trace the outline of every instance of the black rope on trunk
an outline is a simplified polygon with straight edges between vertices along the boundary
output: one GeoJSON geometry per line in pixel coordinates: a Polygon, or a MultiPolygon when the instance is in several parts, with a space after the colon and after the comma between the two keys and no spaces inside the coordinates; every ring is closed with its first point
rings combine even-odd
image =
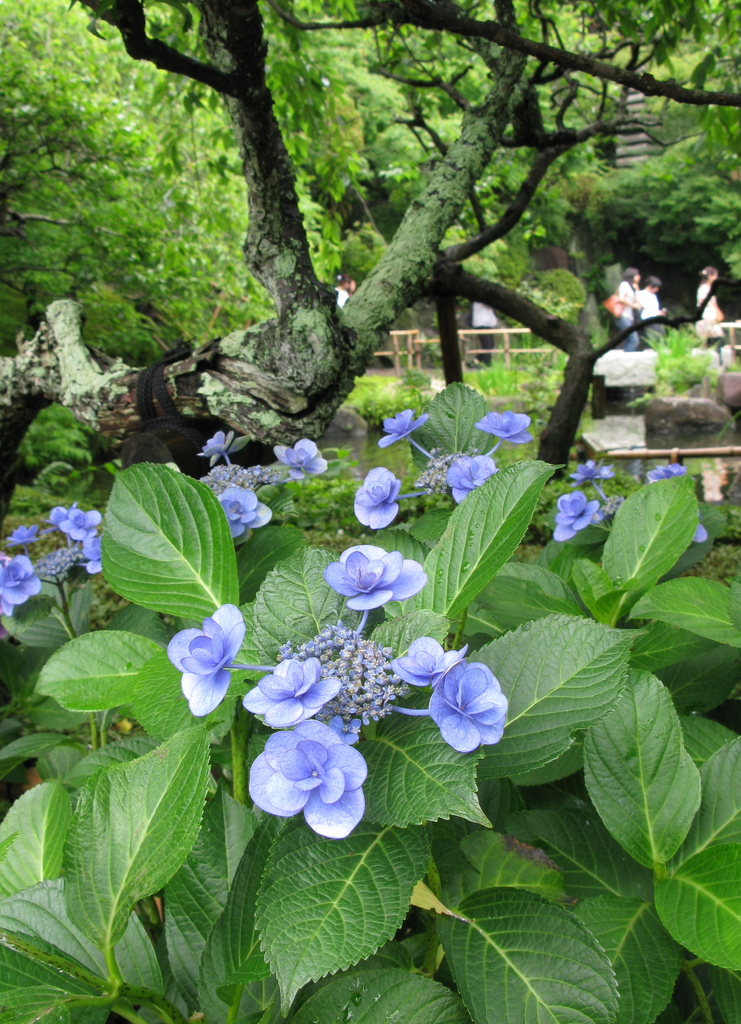
{"type": "Polygon", "coordinates": [[[206,439],[201,433],[191,425],[187,418],[180,414],[167,389],[164,376],[164,367],[188,357],[192,351],[189,345],[178,341],[163,357],[141,371],[137,379],[136,390],[136,404],[138,413],[142,421],[141,434],[157,430],[171,430],[178,433],[199,449],[204,446],[206,439]],[[157,416],[154,401],[155,397],[163,412],[164,416],[157,416]]]}

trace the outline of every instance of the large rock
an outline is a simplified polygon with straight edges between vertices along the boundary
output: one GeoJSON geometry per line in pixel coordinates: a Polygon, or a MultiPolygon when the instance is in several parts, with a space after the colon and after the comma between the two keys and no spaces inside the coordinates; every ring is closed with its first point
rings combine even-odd
{"type": "Polygon", "coordinates": [[[741,408],[741,373],[735,372],[731,372],[719,375],[718,379],[717,396],[721,402],[728,406],[733,410],[737,410],[741,408]]]}
{"type": "Polygon", "coordinates": [[[621,350],[612,350],[595,362],[593,374],[605,376],[605,387],[648,387],[656,384],[656,371],[655,366],[658,354],[652,350],[640,352],[625,352],[621,350]]]}
{"type": "Polygon", "coordinates": [[[345,440],[351,437],[357,438],[366,436],[368,432],[368,423],[353,408],[342,406],[337,411],[323,436],[323,440],[328,439],[334,439],[345,440]]]}
{"type": "Polygon", "coordinates": [[[707,398],[671,397],[652,398],[644,407],[644,413],[647,433],[673,433],[687,431],[717,430],[731,420],[728,410],[707,398]]]}

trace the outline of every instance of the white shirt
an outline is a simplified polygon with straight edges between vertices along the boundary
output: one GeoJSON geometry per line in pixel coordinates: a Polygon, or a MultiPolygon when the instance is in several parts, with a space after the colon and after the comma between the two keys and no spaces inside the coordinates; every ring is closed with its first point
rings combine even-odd
{"type": "Polygon", "coordinates": [[[472,305],[472,327],[495,328],[498,322],[497,317],[493,309],[489,305],[474,301],[472,305]]]}
{"type": "Polygon", "coordinates": [[[337,294],[337,305],[342,309],[348,300],[350,296],[349,292],[343,288],[336,288],[337,294]]]}
{"type": "Polygon", "coordinates": [[[649,292],[646,288],[637,292],[637,300],[641,306],[641,319],[646,319],[660,315],[660,307],[657,293],[649,292]]]}
{"type": "MultiPolygon", "coordinates": [[[[704,308],[702,319],[713,324],[719,323],[721,320],[720,311],[715,296],[713,296],[704,308]]],[[[697,293],[697,305],[699,307],[707,295],[710,289],[710,283],[704,283],[699,286],[697,293]]]]}
{"type": "Polygon", "coordinates": [[[618,299],[624,304],[630,306],[636,302],[634,289],[628,281],[624,280],[620,283],[617,293],[618,299]]]}

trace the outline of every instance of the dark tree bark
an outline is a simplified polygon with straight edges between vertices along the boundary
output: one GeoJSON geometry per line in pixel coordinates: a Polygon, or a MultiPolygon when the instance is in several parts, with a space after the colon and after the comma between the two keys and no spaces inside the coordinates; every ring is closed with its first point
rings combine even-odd
{"type": "Polygon", "coordinates": [[[454,295],[445,294],[436,297],[436,310],[442,357],[443,368],[446,385],[456,382],[463,383],[463,370],[456,318],[456,300],[454,295]]]}

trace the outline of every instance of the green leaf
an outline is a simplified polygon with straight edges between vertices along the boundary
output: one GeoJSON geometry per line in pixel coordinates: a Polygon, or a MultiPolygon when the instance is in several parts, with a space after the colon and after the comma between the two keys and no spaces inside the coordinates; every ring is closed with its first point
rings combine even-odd
{"type": "MultiPolygon", "coordinates": [[[[71,637],[63,618],[61,608],[53,596],[43,592],[39,596],[31,599],[15,609],[12,617],[1,616],[2,622],[9,634],[30,648],[46,648],[53,649],[67,642],[71,637]]],[[[70,616],[75,632],[79,635],[88,631],[89,613],[92,596],[92,589],[89,585],[73,591],[69,598],[70,616]]],[[[54,585],[45,584],[50,590],[54,585]]]]}
{"type": "Polygon", "coordinates": [[[0,865],[0,898],[30,887],[43,879],[56,878],[61,872],[64,841],[72,815],[68,795],[58,780],[33,787],[14,802],[0,826],[0,842],[15,833],[20,833],[0,865]]]}
{"type": "Polygon", "coordinates": [[[701,524],[706,528],[708,536],[705,541],[698,543],[693,541],[677,561],[670,571],[663,576],[661,582],[681,576],[705,557],[711,550],[714,542],[724,531],[727,521],[725,510],[716,506],[700,504],[701,524]]]}
{"type": "MultiPolygon", "coordinates": [[[[414,438],[420,446],[429,451],[436,447],[442,449],[443,453],[469,452],[476,447],[482,454],[490,449],[495,442],[492,435],[478,430],[474,425],[488,413],[487,402],[480,393],[461,383],[452,383],[434,397],[424,411],[429,414],[429,420],[414,432],[414,438]]],[[[422,455],[423,465],[427,461],[422,455]]]]}
{"type": "MultiPolygon", "coordinates": [[[[107,977],[108,972],[103,955],[70,920],[65,904],[63,879],[43,882],[0,902],[0,928],[30,940],[35,947],[52,954],[56,952],[103,979],[107,977]]],[[[136,914],[131,913],[124,934],[115,948],[116,961],[126,983],[163,992],[163,981],[154,948],[136,914]]]]}
{"type": "Polygon", "coordinates": [[[633,673],[629,685],[615,709],[605,720],[591,729],[585,740],[585,778],[590,795],[606,827],[632,857],[648,867],[664,863],[674,854],[684,840],[700,801],[700,775],[684,748],[680,723],[668,693],[656,678],[646,673],[633,673]]]}
{"type": "Polygon", "coordinates": [[[593,1024],[614,1024],[618,1005],[618,991],[614,973],[606,955],[590,932],[568,912],[557,905],[529,893],[490,889],[470,895],[455,911],[467,920],[438,916],[438,926],[454,979],[474,1020],[482,1022],[500,1020],[505,1006],[507,1024],[527,1024],[531,1021],[586,1022],[593,1024]]]}
{"type": "Polygon", "coordinates": [[[460,843],[460,849],[473,870],[463,872],[463,896],[481,889],[508,887],[530,891],[549,899],[563,900],[565,893],[564,878],[557,865],[542,850],[529,844],[522,843],[513,836],[485,830],[478,830],[464,837],[460,843]]]}
{"type": "Polygon", "coordinates": [[[304,1002],[292,1018],[293,1024],[344,1024],[351,1019],[354,1024],[386,1024],[390,1021],[397,1021],[407,1024],[469,1024],[469,1018],[458,997],[443,985],[404,971],[391,969],[347,974],[332,980],[304,1002]]]}
{"type": "Polygon", "coordinates": [[[655,621],[648,624],[641,632],[636,634],[631,656],[631,668],[654,672],[664,667],[681,663],[697,655],[703,655],[718,649],[715,642],[664,622],[655,621]]]}
{"type": "Polygon", "coordinates": [[[372,639],[382,646],[391,648],[395,657],[401,657],[406,654],[411,643],[421,637],[430,637],[443,644],[448,634],[450,626],[449,620],[438,613],[427,610],[417,610],[384,622],[375,628],[372,634],[372,639]]]}
{"type": "Polygon", "coordinates": [[[741,845],[731,843],[706,848],[684,862],[668,879],[656,881],[655,894],[656,909],[664,925],[675,940],[696,955],[716,966],[736,969],[741,968],[741,845]]]}
{"type": "Polygon", "coordinates": [[[725,970],[712,966],[709,971],[712,987],[725,1024],[733,1024],[741,1019],[741,970],[725,970]]]}
{"type": "Polygon", "coordinates": [[[657,670],[656,674],[669,691],[679,714],[695,712],[702,713],[708,711],[722,703],[733,689],[739,679],[741,664],[741,652],[738,648],[721,645],[703,654],[699,654],[672,665],[657,670]]]}
{"type": "Polygon", "coordinates": [[[236,555],[239,586],[239,604],[253,601],[262,583],[270,570],[304,546],[306,542],[303,532],[292,526],[268,526],[252,531],[251,536],[239,548],[236,555]]]}
{"type": "Polygon", "coordinates": [[[37,687],[37,692],[51,696],[67,709],[81,711],[102,711],[128,702],[131,685],[141,668],[163,650],[154,641],[123,631],[96,631],[76,638],[54,653],[43,667],[37,687]]]}
{"type": "Polygon", "coordinates": [[[163,621],[157,613],[151,610],[131,603],[115,614],[108,625],[108,630],[129,632],[151,640],[162,646],[166,646],[169,639],[168,630],[163,621]]]}
{"type": "Polygon", "coordinates": [[[66,737],[58,733],[32,733],[13,741],[0,749],[0,778],[4,777],[17,766],[50,750],[61,744],[70,742],[66,737]]]}
{"type": "Polygon", "coordinates": [[[7,855],[9,850],[13,843],[18,837],[20,833],[16,832],[5,836],[0,842],[0,864],[4,860],[7,855]]]}
{"type": "Polygon", "coordinates": [[[621,607],[625,594],[620,590],[615,590],[613,582],[606,572],[595,563],[587,559],[578,559],[573,563],[572,578],[581,599],[597,621],[614,624],[616,614],[621,607]]]}
{"type": "Polygon", "coordinates": [[[444,533],[453,510],[449,509],[433,509],[423,515],[411,525],[409,532],[412,536],[426,544],[433,545],[437,543],[444,533]]]}
{"type": "Polygon", "coordinates": [[[456,617],[499,571],[512,555],[525,534],[542,488],[554,469],[543,462],[531,461],[502,470],[473,491],[453,512],[444,535],[425,560],[424,567],[429,581],[416,600],[417,607],[430,608],[450,618],[456,617]]]}
{"type": "Polygon", "coordinates": [[[645,486],[628,498],[616,514],[610,535],[605,545],[603,561],[604,570],[618,587],[623,587],[630,581],[632,589],[646,589],[656,584],[661,577],[670,570],[690,544],[698,523],[698,508],[692,477],[684,476],[658,482],[645,486]]]}
{"type": "Polygon", "coordinates": [[[675,867],[709,846],[730,843],[741,843],[741,737],[736,737],[733,742],[725,744],[706,761],[701,770],[702,795],[699,808],[685,839],[669,866],[670,874],[674,872],[675,867]]]}
{"type": "Polygon", "coordinates": [[[422,564],[429,553],[430,547],[412,536],[410,532],[399,527],[391,527],[372,534],[373,545],[380,547],[387,551],[399,551],[405,559],[410,559],[422,564]]]}
{"type": "Polygon", "coordinates": [[[191,729],[179,734],[155,750],[133,762],[100,771],[80,793],[65,847],[66,894],[69,917],[103,951],[114,945],[126,929],[126,921],[135,901],[157,891],[171,878],[184,861],[198,833],[208,778],[208,752],[204,729],[191,729]]]}
{"type": "Polygon", "coordinates": [[[479,594],[474,606],[468,609],[467,631],[470,635],[477,631],[496,636],[525,622],[541,618],[550,614],[565,614],[579,617],[582,613],[570,590],[558,576],[537,565],[508,562],[502,567],[494,578],[479,594]]]}
{"type": "Polygon", "coordinates": [[[572,743],[563,754],[541,767],[528,772],[511,776],[511,781],[518,786],[539,786],[566,778],[583,768],[583,746],[584,734],[580,731],[576,735],[572,743]]]}
{"type": "Polygon", "coordinates": [[[652,874],[626,854],[605,828],[594,809],[577,810],[567,806],[552,810],[537,810],[515,814],[508,819],[508,826],[519,839],[536,843],[552,858],[564,875],[567,894],[580,899],[609,894],[625,898],[652,899],[653,891],[652,874]]]}
{"type": "Polygon", "coordinates": [[[113,742],[107,743],[105,747],[89,754],[70,769],[64,778],[64,784],[72,788],[79,788],[85,785],[95,772],[101,767],[110,767],[115,764],[133,761],[151,751],[157,746],[157,742],[148,736],[142,735],[136,735],[113,742]]]}
{"type": "Polygon", "coordinates": [[[374,738],[362,744],[362,752],[368,766],[368,777],[364,787],[367,818],[381,824],[408,825],[455,815],[485,825],[489,824],[479,805],[476,793],[476,766],[480,755],[461,754],[444,741],[436,724],[429,719],[398,715],[392,715],[378,723],[374,738]]]}
{"type": "Polygon", "coordinates": [[[225,907],[234,874],[257,823],[254,813],[233,801],[221,784],[214,798],[206,805],[201,830],[185,862],[167,884],[165,891],[165,934],[172,975],[191,1012],[199,1007],[197,984],[199,963],[211,930],[225,907]]]}
{"type": "Polygon", "coordinates": [[[716,581],[695,577],[689,577],[670,581],[659,586],[643,597],[633,609],[631,618],[654,618],[723,644],[741,647],[741,631],[733,624],[730,613],[731,599],[731,589],[716,581]]]}
{"type": "Polygon", "coordinates": [[[680,718],[684,738],[685,748],[699,770],[713,754],[726,744],[734,741],[738,738],[736,734],[719,723],[712,720],[692,715],[680,718]]]}
{"type": "MultiPolygon", "coordinates": [[[[344,606],[345,598],[330,588],[324,579],[324,568],[337,558],[327,550],[307,547],[297,552],[270,572],[261,586],[254,604],[254,639],[261,656],[272,660],[277,654],[280,646],[290,640],[295,645],[305,642],[318,634],[327,623],[336,623],[344,606]]],[[[349,625],[357,621],[357,613],[350,612],[346,617],[349,625]]]]}
{"type": "Polygon", "coordinates": [[[197,973],[198,981],[199,1004],[211,1020],[209,1010],[214,1002],[214,991],[223,1005],[215,1009],[224,1013],[236,996],[237,986],[261,981],[269,977],[270,971],[260,948],[260,939],[255,924],[255,908],[258,891],[272,844],[284,823],[278,818],[265,815],[255,830],[239,863],[225,907],[210,933],[197,973]]]}
{"type": "Polygon", "coordinates": [[[301,985],[350,965],[367,956],[394,935],[407,913],[413,886],[427,868],[428,844],[423,829],[376,826],[363,820],[345,840],[330,840],[314,834],[300,819],[284,827],[271,851],[257,903],[257,918],[263,949],[280,984],[284,1014],[301,985]]]}
{"type": "Polygon", "coordinates": [[[117,475],[107,508],[102,541],[103,570],[105,577],[118,593],[137,604],[155,611],[192,618],[209,616],[224,603],[239,604],[239,594],[234,547],[225,515],[215,495],[207,486],[162,465],[141,464],[132,466],[117,475]]]}
{"type": "Polygon", "coordinates": [[[576,730],[586,728],[607,715],[616,702],[625,682],[631,637],[626,631],[614,630],[586,619],[552,615],[521,627],[493,641],[477,653],[476,661],[486,663],[498,680],[510,703],[503,738],[496,746],[486,747],[484,759],[479,769],[479,778],[500,777],[526,772],[552,761],[567,749],[576,730]]]}
{"type": "Polygon", "coordinates": [[[170,662],[166,651],[161,650],[142,667],[130,685],[126,704],[131,707],[133,716],[139,721],[148,734],[158,740],[166,740],[178,732],[194,726],[198,721],[192,716],[181,688],[182,673],[170,662]]]}
{"type": "Polygon", "coordinates": [[[608,955],[616,974],[620,999],[616,1024],[652,1024],[670,1000],[680,968],[680,951],[662,925],[653,906],[645,901],[620,899],[613,896],[603,896],[580,902],[574,912],[594,936],[608,955]]]}

